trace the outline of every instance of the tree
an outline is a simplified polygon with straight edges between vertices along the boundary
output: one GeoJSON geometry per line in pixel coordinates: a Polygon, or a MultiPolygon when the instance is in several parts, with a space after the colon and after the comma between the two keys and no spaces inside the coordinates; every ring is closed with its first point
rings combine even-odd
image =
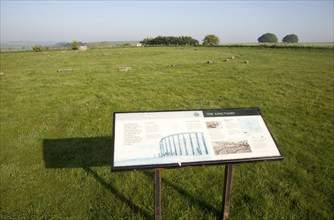
{"type": "Polygon", "coordinates": [[[153,38],[146,38],[142,41],[139,42],[142,43],[144,45],[151,45],[152,39],[153,38]]]}
{"type": "Polygon", "coordinates": [[[218,37],[214,35],[208,35],[204,38],[203,43],[203,45],[206,46],[215,46],[219,45],[219,43],[220,41],[218,37]]]}
{"type": "Polygon", "coordinates": [[[258,42],[261,43],[277,43],[278,41],[278,39],[276,35],[272,33],[268,33],[264,34],[258,38],[258,42]]]}
{"type": "Polygon", "coordinates": [[[282,42],[287,43],[298,43],[298,36],[294,34],[288,34],[290,35],[286,35],[282,40],[282,42]]]}
{"type": "Polygon", "coordinates": [[[80,45],[80,42],[76,41],[73,41],[71,45],[72,50],[78,50],[80,45]]]}
{"type": "Polygon", "coordinates": [[[41,52],[42,50],[42,46],[40,45],[34,45],[32,48],[34,52],[41,52]]]}

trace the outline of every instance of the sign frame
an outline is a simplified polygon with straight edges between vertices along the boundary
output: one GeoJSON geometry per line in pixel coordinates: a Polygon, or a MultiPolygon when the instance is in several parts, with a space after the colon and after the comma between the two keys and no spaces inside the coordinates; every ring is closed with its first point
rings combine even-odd
{"type": "MultiPolygon", "coordinates": [[[[266,161],[283,160],[284,158],[279,146],[267,125],[266,121],[263,116],[262,113],[258,107],[251,107],[249,108],[233,108],[211,109],[204,109],[182,110],[176,110],[142,111],[138,111],[116,112],[113,113],[113,125],[112,148],[112,161],[111,168],[112,172],[122,171],[139,170],[147,170],[167,168],[172,168],[189,167],[198,166],[221,165],[225,165],[242,163],[255,162],[266,161]],[[203,112],[203,114],[209,113],[213,113],[212,117],[234,117],[233,112],[238,112],[238,116],[248,116],[253,115],[260,116],[263,121],[264,125],[268,132],[270,137],[273,141],[276,148],[279,154],[274,156],[252,157],[234,159],[206,160],[186,162],[182,162],[182,164],[176,162],[174,163],[161,163],[142,165],[135,165],[115,166],[115,138],[118,133],[116,129],[116,120],[118,114],[147,113],[153,113],[186,112],[191,112],[194,111],[198,111],[203,112]],[[220,114],[227,114],[225,115],[219,115],[220,114]],[[217,113],[218,115],[214,115],[217,113]]],[[[203,117],[210,117],[210,115],[207,115],[203,117]]]]}

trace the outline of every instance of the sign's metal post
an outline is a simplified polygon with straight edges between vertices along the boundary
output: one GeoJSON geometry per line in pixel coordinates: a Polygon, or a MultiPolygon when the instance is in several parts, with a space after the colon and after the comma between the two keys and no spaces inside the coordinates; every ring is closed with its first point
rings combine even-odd
{"type": "Polygon", "coordinates": [[[229,219],[229,214],[231,198],[232,186],[233,167],[233,164],[227,164],[225,168],[225,174],[224,187],[223,198],[222,209],[221,218],[222,220],[226,220],[229,219]]]}
{"type": "Polygon", "coordinates": [[[154,201],[154,208],[155,220],[160,220],[162,219],[161,212],[161,169],[155,169],[154,184],[154,194],[155,192],[154,201]]]}

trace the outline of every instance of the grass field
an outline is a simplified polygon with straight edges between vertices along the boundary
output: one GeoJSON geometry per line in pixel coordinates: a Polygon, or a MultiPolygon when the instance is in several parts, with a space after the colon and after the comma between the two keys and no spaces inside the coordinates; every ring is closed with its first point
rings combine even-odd
{"type": "MultiPolygon", "coordinates": [[[[110,172],[113,111],[200,109],[246,107],[259,107],[285,157],[283,161],[240,164],[235,165],[230,215],[231,219],[333,219],[334,201],[334,54],[332,49],[309,49],[220,47],[216,48],[194,47],[180,47],[168,48],[159,47],[155,48],[120,48],[79,51],[61,51],[1,53],[1,106],[0,110],[1,130],[0,174],[1,178],[0,219],[152,219],[154,210],[153,191],[153,171],[134,171],[114,173],[110,172]],[[120,66],[132,67],[131,71],[124,72],[117,71],[120,66]],[[62,68],[69,68],[73,71],[56,72],[62,68]],[[215,60],[214,64],[206,64],[207,60],[215,60]],[[233,56],[235,60],[223,61],[233,56]],[[171,64],[181,64],[173,68],[171,64]]],[[[209,166],[178,169],[165,169],[162,173],[162,215],[164,219],[217,219],[221,210],[224,170],[224,166],[209,166]]]]}

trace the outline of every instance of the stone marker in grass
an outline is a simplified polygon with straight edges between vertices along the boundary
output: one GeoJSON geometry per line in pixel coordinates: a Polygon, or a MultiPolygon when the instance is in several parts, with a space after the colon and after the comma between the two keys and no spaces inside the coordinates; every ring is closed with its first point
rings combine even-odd
{"type": "Polygon", "coordinates": [[[58,72],[67,72],[72,71],[72,68],[61,68],[56,71],[58,72]]]}
{"type": "Polygon", "coordinates": [[[119,67],[118,70],[121,71],[130,71],[131,69],[131,67],[119,67]]]}

